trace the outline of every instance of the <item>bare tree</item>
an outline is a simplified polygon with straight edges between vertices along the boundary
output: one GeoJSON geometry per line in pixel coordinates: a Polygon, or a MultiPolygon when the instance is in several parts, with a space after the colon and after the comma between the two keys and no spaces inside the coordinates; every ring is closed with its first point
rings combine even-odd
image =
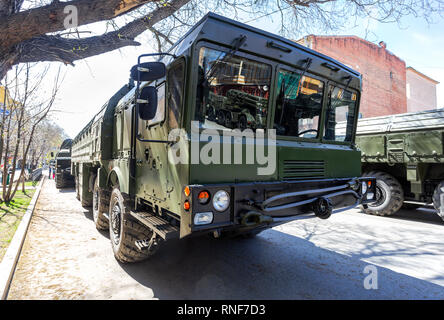
{"type": "Polygon", "coordinates": [[[45,61],[57,61],[72,65],[75,61],[127,46],[136,46],[140,44],[134,39],[146,30],[153,32],[159,48],[172,43],[187,28],[199,19],[208,11],[214,11],[237,19],[248,16],[253,19],[278,14],[282,33],[287,35],[297,32],[312,30],[314,26],[319,30],[329,30],[341,27],[346,22],[357,17],[367,17],[384,22],[399,21],[403,16],[412,15],[430,20],[434,14],[441,15],[444,10],[443,0],[212,0],[208,1],[188,0],[74,0],[61,2],[57,0],[0,0],[0,80],[15,64],[45,61]],[[80,31],[76,28],[100,21],[106,21],[115,28],[103,34],[94,36],[84,36],[88,30],[80,31]]]}
{"type": "Polygon", "coordinates": [[[13,79],[11,82],[5,81],[5,93],[9,94],[9,102],[5,105],[3,114],[0,124],[0,139],[2,163],[3,162],[2,201],[9,202],[14,196],[20,183],[24,178],[25,170],[25,166],[30,148],[34,140],[34,136],[40,125],[47,116],[55,100],[60,84],[60,68],[54,77],[53,88],[49,97],[45,97],[41,92],[44,79],[48,76],[48,67],[36,74],[32,74],[32,66],[25,64],[26,65],[16,66],[10,74],[13,79]],[[16,178],[16,168],[20,159],[21,161],[21,169],[17,180],[16,178]],[[9,185],[7,185],[8,168],[11,168],[9,185]]]}

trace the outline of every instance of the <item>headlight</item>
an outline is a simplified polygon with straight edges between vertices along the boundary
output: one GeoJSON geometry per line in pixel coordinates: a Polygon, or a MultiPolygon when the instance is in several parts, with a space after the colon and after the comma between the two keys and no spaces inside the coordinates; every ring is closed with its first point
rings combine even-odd
{"type": "Polygon", "coordinates": [[[194,225],[203,225],[210,224],[213,220],[213,213],[211,212],[205,212],[203,213],[196,213],[194,217],[194,225]]]}
{"type": "Polygon", "coordinates": [[[367,183],[366,181],[362,181],[361,186],[362,195],[363,193],[364,195],[367,191],[367,183]]]}
{"type": "Polygon", "coordinates": [[[213,206],[217,211],[222,212],[226,210],[229,206],[230,198],[227,192],[223,190],[218,190],[213,197],[213,206]]]}
{"type": "Polygon", "coordinates": [[[368,201],[369,200],[374,200],[374,193],[372,192],[368,192],[366,197],[368,201]]]}

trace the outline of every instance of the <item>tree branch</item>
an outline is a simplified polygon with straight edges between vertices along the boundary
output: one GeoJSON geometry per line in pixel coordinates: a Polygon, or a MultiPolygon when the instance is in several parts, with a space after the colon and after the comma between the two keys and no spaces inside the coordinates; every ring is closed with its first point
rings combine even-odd
{"type": "MultiPolygon", "coordinates": [[[[117,30],[100,36],[96,36],[78,39],[70,39],[58,36],[43,35],[29,40],[20,45],[19,56],[16,63],[47,61],[59,61],[68,64],[73,64],[74,61],[97,55],[127,46],[136,46],[141,45],[134,38],[153,26],[156,23],[168,17],[190,1],[191,0],[172,0],[171,2],[152,11],[144,17],[135,20],[117,30]]],[[[0,78],[2,76],[0,71],[0,78]]]]}
{"type": "Polygon", "coordinates": [[[99,21],[108,20],[129,12],[147,3],[160,1],[158,0],[75,0],[66,2],[53,2],[48,5],[11,14],[4,18],[0,19],[0,42],[2,45],[0,48],[0,56],[11,49],[10,48],[23,41],[52,32],[60,31],[65,29],[64,22],[67,15],[64,11],[67,6],[74,6],[77,10],[77,26],[80,26],[99,21]]]}

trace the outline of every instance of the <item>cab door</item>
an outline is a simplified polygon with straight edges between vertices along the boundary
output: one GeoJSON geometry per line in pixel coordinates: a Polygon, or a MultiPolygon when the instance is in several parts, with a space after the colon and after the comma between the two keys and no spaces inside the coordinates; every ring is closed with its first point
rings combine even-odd
{"type": "Polygon", "coordinates": [[[180,186],[186,172],[186,170],[181,170],[182,164],[177,165],[169,161],[168,154],[171,150],[171,145],[167,143],[169,134],[172,129],[181,129],[182,114],[184,99],[185,65],[185,60],[180,58],[168,65],[167,75],[166,79],[156,84],[158,99],[158,103],[156,115],[153,120],[145,121],[139,119],[139,126],[142,139],[165,141],[163,142],[143,142],[137,141],[136,172],[136,192],[138,196],[169,210],[175,211],[175,206],[180,200],[180,186]]]}

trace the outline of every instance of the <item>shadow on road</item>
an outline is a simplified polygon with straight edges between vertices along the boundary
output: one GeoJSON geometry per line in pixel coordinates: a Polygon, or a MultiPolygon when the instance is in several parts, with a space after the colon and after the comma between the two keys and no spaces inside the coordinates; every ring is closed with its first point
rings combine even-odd
{"type": "Polygon", "coordinates": [[[361,256],[347,256],[323,249],[303,239],[273,230],[267,230],[255,239],[243,240],[232,239],[216,240],[205,238],[193,238],[168,243],[150,260],[138,264],[120,265],[128,274],[141,284],[152,289],[156,298],[165,299],[414,299],[444,299],[444,288],[432,283],[392,271],[386,268],[378,267],[378,290],[366,290],[362,284],[366,275],[362,271],[369,264],[361,260],[361,256]]]}
{"type": "Polygon", "coordinates": [[[435,210],[429,207],[416,207],[418,208],[407,209],[403,208],[393,215],[392,218],[398,219],[409,220],[417,222],[427,223],[440,225],[444,225],[444,221],[438,215],[435,210]]]}
{"type": "Polygon", "coordinates": [[[73,188],[63,188],[61,189],[57,189],[59,193],[75,193],[75,189],[73,188]]]}

